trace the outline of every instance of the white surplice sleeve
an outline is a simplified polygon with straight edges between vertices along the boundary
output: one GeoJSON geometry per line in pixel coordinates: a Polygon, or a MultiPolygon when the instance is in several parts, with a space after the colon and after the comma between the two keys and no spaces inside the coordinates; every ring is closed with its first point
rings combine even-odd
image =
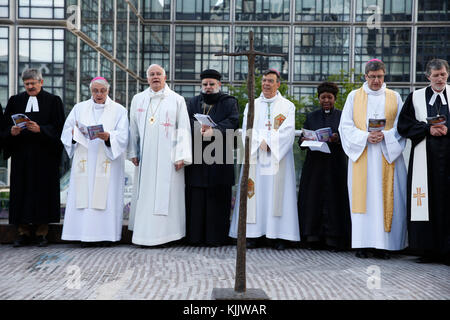
{"type": "Polygon", "coordinates": [[[140,156],[139,143],[140,145],[139,124],[137,117],[137,109],[139,101],[139,96],[135,95],[132,100],[130,110],[129,136],[128,142],[127,153],[127,159],[131,159],[136,157],[139,158],[140,156]]]}
{"type": "Polygon", "coordinates": [[[344,150],[347,155],[353,162],[357,161],[363,152],[367,144],[367,140],[369,133],[368,131],[364,131],[357,128],[353,120],[353,106],[354,98],[356,90],[351,92],[348,96],[342,112],[340,123],[338,130],[341,138],[341,143],[344,150]]]}
{"type": "Polygon", "coordinates": [[[115,106],[118,108],[117,112],[115,129],[110,132],[110,148],[104,144],[104,148],[106,156],[111,160],[115,160],[128,150],[127,149],[129,133],[129,127],[128,120],[127,111],[124,107],[120,106],[115,106]]]}
{"type": "Polygon", "coordinates": [[[406,145],[406,139],[400,136],[397,130],[397,126],[398,118],[402,108],[403,103],[401,98],[399,94],[395,92],[397,100],[397,109],[398,107],[396,118],[394,122],[393,128],[389,130],[383,130],[384,138],[381,145],[382,151],[384,156],[389,163],[394,162],[402,153],[406,145]]]}
{"type": "Polygon", "coordinates": [[[178,161],[183,161],[186,166],[192,164],[192,142],[191,133],[190,120],[185,100],[183,97],[179,96],[177,99],[177,117],[176,121],[177,125],[176,130],[176,139],[173,158],[174,163],[178,161]]]}
{"type": "Polygon", "coordinates": [[[77,143],[73,144],[72,142],[73,138],[73,134],[72,132],[74,129],[76,124],[76,120],[77,106],[75,105],[73,109],[71,111],[66,119],[61,136],[61,140],[68,155],[70,159],[71,158],[73,157],[76,147],[77,143]]]}

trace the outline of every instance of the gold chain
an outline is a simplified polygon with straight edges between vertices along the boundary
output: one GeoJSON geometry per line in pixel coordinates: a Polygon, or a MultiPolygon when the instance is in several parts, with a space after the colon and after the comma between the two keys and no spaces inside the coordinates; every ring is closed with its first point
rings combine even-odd
{"type": "Polygon", "coordinates": [[[151,108],[152,112],[152,114],[149,120],[149,123],[152,124],[154,123],[156,119],[155,119],[154,115],[155,115],[161,103],[164,98],[165,97],[161,97],[161,98],[154,112],[153,113],[153,109],[151,103],[151,98],[150,100],[149,107],[151,108]]]}

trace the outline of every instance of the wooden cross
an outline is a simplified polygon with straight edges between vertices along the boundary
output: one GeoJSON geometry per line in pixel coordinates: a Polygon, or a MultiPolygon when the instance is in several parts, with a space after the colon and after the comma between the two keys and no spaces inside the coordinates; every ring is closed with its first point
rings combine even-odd
{"type": "Polygon", "coordinates": [[[247,132],[242,132],[245,136],[245,154],[243,172],[240,187],[240,201],[239,208],[238,231],[237,248],[236,271],[235,287],[234,290],[239,293],[244,293],[246,290],[246,224],[247,216],[247,200],[249,169],[249,167],[251,132],[253,127],[254,115],[255,66],[255,62],[256,56],[285,56],[285,54],[270,54],[259,52],[254,50],[254,40],[253,31],[249,31],[249,50],[247,51],[236,53],[224,53],[214,54],[217,56],[247,56],[248,60],[248,76],[247,80],[248,96],[249,101],[248,105],[247,122],[246,126],[247,132]]]}
{"type": "Polygon", "coordinates": [[[422,202],[421,199],[426,197],[425,193],[421,193],[421,188],[416,188],[416,192],[417,193],[413,194],[413,198],[416,198],[417,200],[417,206],[422,206],[422,202]]]}

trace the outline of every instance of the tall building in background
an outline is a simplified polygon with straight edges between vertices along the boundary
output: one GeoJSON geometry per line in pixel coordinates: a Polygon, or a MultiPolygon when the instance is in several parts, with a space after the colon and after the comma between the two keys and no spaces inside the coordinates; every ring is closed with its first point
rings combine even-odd
{"type": "MultiPolygon", "coordinates": [[[[427,84],[423,72],[427,60],[436,57],[450,60],[450,0],[41,0],[0,0],[0,103],[5,107],[9,96],[23,90],[20,74],[25,67],[39,67],[45,76],[44,89],[62,96],[67,114],[74,104],[89,97],[88,83],[94,77],[101,74],[111,82],[111,97],[128,108],[133,95],[147,86],[145,72],[150,63],[159,63],[168,73],[168,85],[187,98],[198,94],[199,73],[210,67],[222,73],[224,83],[243,83],[247,74],[247,64],[244,57],[213,56],[218,52],[247,49],[248,43],[248,30],[254,30],[256,50],[277,53],[286,53],[285,57],[258,57],[257,69],[277,68],[289,86],[290,94],[299,98],[314,94],[318,84],[330,75],[354,69],[356,74],[362,73],[366,61],[375,57],[383,60],[388,67],[386,81],[405,98],[409,91],[427,84]]],[[[0,160],[0,184],[7,184],[7,163],[0,160]]]]}

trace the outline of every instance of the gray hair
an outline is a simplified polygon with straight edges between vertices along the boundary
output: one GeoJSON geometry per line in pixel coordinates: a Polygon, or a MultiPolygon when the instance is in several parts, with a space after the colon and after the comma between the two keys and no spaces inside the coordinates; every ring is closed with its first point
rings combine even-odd
{"type": "Polygon", "coordinates": [[[40,70],[35,68],[28,68],[23,71],[21,76],[23,81],[30,79],[37,80],[43,80],[42,74],[40,70]]]}
{"type": "Polygon", "coordinates": [[[385,64],[381,61],[377,59],[378,60],[371,60],[366,64],[365,68],[365,72],[366,76],[370,71],[374,71],[383,70],[385,74],[386,72],[385,64]]]}
{"type": "Polygon", "coordinates": [[[164,68],[158,64],[151,64],[148,68],[146,72],[147,78],[149,77],[149,71],[152,67],[157,66],[162,69],[163,73],[163,76],[166,76],[166,73],[164,68]]]}
{"type": "Polygon", "coordinates": [[[99,83],[97,84],[103,85],[109,92],[110,86],[110,84],[106,81],[102,79],[97,79],[95,80],[90,82],[89,87],[90,91],[92,87],[92,85],[95,83],[99,83]]]}
{"type": "Polygon", "coordinates": [[[447,73],[449,73],[449,65],[447,61],[442,59],[433,59],[429,61],[426,66],[426,75],[429,76],[431,75],[432,70],[439,70],[444,67],[446,68],[447,73]]]}

